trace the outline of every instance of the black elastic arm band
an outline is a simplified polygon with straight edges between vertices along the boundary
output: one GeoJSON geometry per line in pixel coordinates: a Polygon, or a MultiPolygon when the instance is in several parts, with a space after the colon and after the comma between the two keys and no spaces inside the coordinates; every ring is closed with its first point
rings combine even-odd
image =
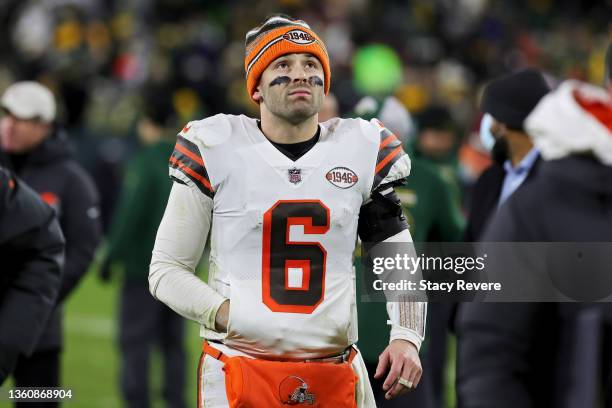
{"type": "Polygon", "coordinates": [[[402,212],[401,203],[394,190],[392,185],[386,185],[379,188],[371,194],[372,201],[362,206],[359,214],[358,231],[359,236],[366,246],[374,245],[409,228],[408,224],[405,217],[402,212]]]}

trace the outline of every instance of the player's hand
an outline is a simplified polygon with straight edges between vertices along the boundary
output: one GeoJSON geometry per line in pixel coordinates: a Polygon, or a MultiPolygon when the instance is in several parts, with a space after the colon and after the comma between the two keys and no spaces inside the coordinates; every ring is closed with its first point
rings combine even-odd
{"type": "Polygon", "coordinates": [[[388,400],[412,390],[417,386],[420,380],[422,372],[421,364],[417,349],[415,345],[409,341],[397,339],[392,341],[379,357],[379,361],[374,378],[381,378],[388,369],[388,374],[383,384],[383,390],[386,391],[385,398],[388,400]],[[412,385],[410,388],[397,382],[400,377],[408,381],[412,385]]]}
{"type": "Polygon", "coordinates": [[[222,303],[217,312],[215,318],[215,330],[218,332],[223,333],[227,331],[227,326],[229,318],[229,311],[230,303],[229,299],[222,303]]]}

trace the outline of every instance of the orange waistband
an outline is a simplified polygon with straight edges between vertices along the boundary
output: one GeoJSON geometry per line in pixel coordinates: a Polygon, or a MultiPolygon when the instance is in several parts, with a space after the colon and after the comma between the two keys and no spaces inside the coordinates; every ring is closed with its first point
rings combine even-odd
{"type": "MultiPolygon", "coordinates": [[[[302,362],[319,362],[340,363],[347,362],[351,363],[357,354],[356,347],[350,346],[341,354],[337,356],[319,358],[307,359],[302,362]]],[[[208,355],[220,361],[225,363],[229,357],[225,354],[216,348],[210,345],[205,339],[203,342],[203,352],[208,355]]]]}

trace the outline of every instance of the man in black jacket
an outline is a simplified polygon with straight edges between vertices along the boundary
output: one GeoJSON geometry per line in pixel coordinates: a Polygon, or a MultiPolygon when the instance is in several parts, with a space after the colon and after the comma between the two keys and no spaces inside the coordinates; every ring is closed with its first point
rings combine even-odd
{"type": "Polygon", "coordinates": [[[101,237],[97,192],[92,181],[83,168],[73,159],[66,135],[54,125],[56,107],[54,97],[48,89],[37,83],[27,81],[13,84],[4,93],[0,102],[5,114],[0,121],[0,146],[10,167],[39,194],[44,201],[56,210],[66,242],[66,253],[64,273],[55,309],[33,355],[19,359],[14,375],[17,386],[59,386],[60,354],[62,342],[61,323],[62,303],[77,284],[87,270],[101,237]]]}
{"type": "MultiPolygon", "coordinates": [[[[601,259],[609,259],[612,236],[612,96],[603,89],[575,81],[566,81],[556,90],[545,97],[528,117],[525,124],[544,160],[537,178],[514,196],[502,207],[485,234],[486,241],[531,242],[586,242],[591,244],[574,248],[563,246],[555,249],[554,263],[546,270],[565,295],[575,295],[581,287],[579,300],[594,300],[612,293],[609,277],[609,263],[594,262],[597,251],[607,251],[601,259]],[[567,273],[559,279],[559,271],[569,266],[573,268],[572,276],[579,276],[581,283],[572,287],[567,273]]],[[[574,329],[585,312],[577,305],[541,303],[513,305],[514,313],[513,324],[498,318],[496,325],[508,341],[525,346],[536,340],[540,343],[539,351],[534,344],[514,353],[502,352],[513,360],[497,378],[514,379],[504,382],[504,389],[509,391],[518,380],[524,381],[523,394],[526,400],[536,406],[594,406],[597,390],[594,382],[597,360],[591,356],[599,341],[590,328],[574,329]],[[542,379],[552,379],[559,373],[565,373],[565,383],[549,389],[543,388],[542,379]],[[573,343],[563,343],[563,329],[568,326],[574,326],[572,333],[573,343]],[[532,357],[546,355],[552,358],[551,364],[543,365],[532,357]],[[525,377],[519,379],[510,367],[524,366],[525,377]],[[575,346],[579,342],[585,343],[589,337],[594,338],[591,347],[575,346]],[[572,388],[579,390],[582,396],[566,392],[572,388]],[[521,333],[516,330],[517,324],[529,329],[521,333]],[[582,362],[589,359],[596,360],[591,366],[582,362]],[[590,382],[584,382],[585,377],[590,377],[590,382]]],[[[602,361],[606,367],[603,391],[606,407],[612,406],[612,382],[609,370],[610,348],[604,343],[602,361]]]]}
{"type": "MultiPolygon", "coordinates": [[[[485,89],[482,102],[482,111],[492,116],[491,132],[496,140],[494,150],[499,156],[506,156],[502,163],[495,162],[478,180],[474,189],[468,223],[464,239],[469,242],[481,240],[488,223],[492,220],[499,208],[503,208],[507,199],[526,187],[535,179],[540,165],[539,151],[535,148],[523,124],[524,120],[541,99],[550,90],[541,73],[529,68],[494,80],[485,89]]],[[[457,390],[458,406],[462,408],[493,406],[503,407],[505,394],[513,397],[506,401],[522,408],[521,391],[505,386],[504,377],[499,374],[499,367],[514,367],[511,360],[505,358],[504,350],[510,356],[513,347],[526,347],[525,343],[515,342],[506,343],[501,335],[492,340],[496,323],[512,322],[515,310],[523,305],[513,306],[508,312],[503,304],[483,303],[460,303],[457,307],[455,326],[457,337],[457,390]]]]}
{"type": "Polygon", "coordinates": [[[466,242],[478,241],[491,218],[501,204],[515,191],[536,174],[540,159],[537,151],[523,127],[523,121],[540,100],[550,89],[541,73],[533,69],[527,69],[492,80],[483,93],[481,111],[492,116],[492,127],[484,131],[490,131],[495,139],[495,145],[493,149],[494,163],[484,171],[475,184],[472,195],[468,221],[464,238],[466,242]]]}
{"type": "Polygon", "coordinates": [[[39,337],[45,327],[59,291],[63,261],[64,241],[58,222],[52,209],[45,205],[35,193],[23,183],[14,177],[4,168],[0,167],[0,258],[2,262],[0,277],[0,386],[12,371],[20,354],[27,356],[33,352],[39,337]]]}

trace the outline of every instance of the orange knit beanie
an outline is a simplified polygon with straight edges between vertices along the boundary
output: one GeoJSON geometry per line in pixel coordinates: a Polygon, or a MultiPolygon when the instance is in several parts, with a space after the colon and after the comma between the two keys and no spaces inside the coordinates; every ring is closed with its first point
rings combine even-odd
{"type": "Polygon", "coordinates": [[[251,99],[263,72],[271,62],[282,55],[294,53],[308,53],[313,55],[321,62],[324,72],[324,91],[327,96],[329,91],[331,75],[327,51],[323,42],[310,28],[303,20],[296,20],[283,16],[274,16],[267,19],[262,25],[251,30],[246,34],[245,67],[248,93],[251,99]]]}

